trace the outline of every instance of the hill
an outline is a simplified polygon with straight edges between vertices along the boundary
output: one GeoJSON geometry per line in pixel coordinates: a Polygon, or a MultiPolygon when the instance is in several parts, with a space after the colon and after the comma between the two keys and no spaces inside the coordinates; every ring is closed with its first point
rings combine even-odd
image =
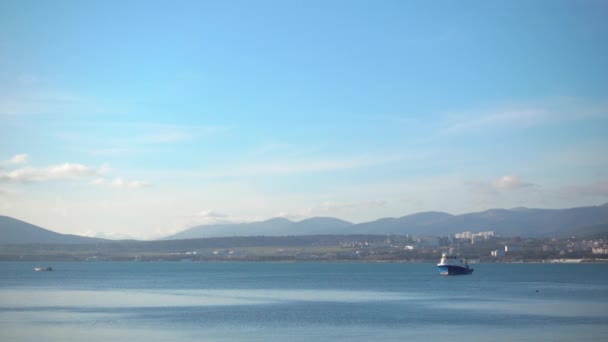
{"type": "Polygon", "coordinates": [[[61,234],[6,216],[0,216],[0,242],[3,244],[33,244],[37,243],[48,244],[69,244],[92,243],[107,241],[103,239],[92,238],[73,235],[61,234]]]}
{"type": "Polygon", "coordinates": [[[237,236],[260,236],[258,235],[271,236],[306,235],[325,234],[331,231],[336,231],[344,229],[353,225],[352,223],[334,218],[315,217],[297,222],[294,222],[284,218],[275,218],[268,220],[259,222],[232,224],[202,225],[191,228],[166,238],[171,240],[180,239],[237,236]]]}
{"type": "Polygon", "coordinates": [[[167,239],[202,238],[228,236],[253,236],[258,235],[273,236],[327,234],[397,234],[445,236],[464,231],[493,231],[504,236],[522,236],[526,237],[561,236],[580,228],[608,223],[608,205],[561,209],[534,209],[526,208],[502,209],[492,209],[481,212],[456,215],[439,212],[428,212],[418,213],[398,218],[384,218],[365,223],[355,224],[333,218],[314,218],[298,222],[294,222],[281,218],[277,218],[261,222],[223,225],[201,226],[194,227],[169,237],[167,239]]]}
{"type": "MultiPolygon", "coordinates": [[[[269,236],[341,235],[361,234],[366,235],[385,235],[389,234],[427,236],[445,236],[464,231],[493,231],[503,236],[539,237],[588,236],[608,236],[608,204],[605,205],[564,209],[533,209],[525,208],[503,209],[492,209],[481,212],[456,215],[439,212],[423,212],[396,218],[386,218],[364,223],[356,224],[330,217],[316,217],[296,222],[283,218],[274,218],[266,221],[235,224],[204,225],[191,228],[166,238],[163,240],[177,240],[220,237],[269,236]]],[[[7,216],[0,216],[0,244],[75,244],[109,242],[103,239],[61,234],[7,216]]]]}
{"type": "Polygon", "coordinates": [[[456,216],[441,212],[422,212],[398,218],[385,218],[365,223],[358,224],[353,227],[353,231],[358,233],[367,232],[375,234],[401,234],[422,235],[427,234],[446,235],[442,232],[438,234],[436,227],[451,227],[447,223],[456,216]]]}
{"type": "Polygon", "coordinates": [[[579,239],[608,239],[608,223],[603,223],[605,224],[600,224],[583,227],[579,228],[566,232],[562,237],[564,238],[573,236],[579,239]]]}
{"type": "Polygon", "coordinates": [[[266,221],[248,223],[228,224],[204,225],[196,226],[178,233],[166,238],[174,240],[179,239],[190,239],[196,238],[219,237],[241,236],[272,235],[286,235],[280,233],[295,222],[282,218],[274,218],[266,221]]]}

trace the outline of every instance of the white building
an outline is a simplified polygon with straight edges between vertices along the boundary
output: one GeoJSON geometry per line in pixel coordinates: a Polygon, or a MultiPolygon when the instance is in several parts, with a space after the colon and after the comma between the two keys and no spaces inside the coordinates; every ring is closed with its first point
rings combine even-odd
{"type": "Polygon", "coordinates": [[[521,246],[513,245],[505,245],[504,248],[504,252],[506,253],[520,251],[522,249],[521,246]]]}
{"type": "Polygon", "coordinates": [[[608,254],[608,247],[593,247],[592,249],[592,253],[595,254],[608,254]]]}
{"type": "Polygon", "coordinates": [[[491,256],[496,257],[504,257],[505,253],[505,251],[501,250],[495,250],[491,252],[491,256]]]}
{"type": "Polygon", "coordinates": [[[492,237],[494,237],[494,231],[484,231],[486,232],[481,232],[474,234],[476,237],[480,237],[484,239],[488,239],[492,237]]]}
{"type": "Polygon", "coordinates": [[[472,240],[476,238],[481,238],[485,240],[490,238],[494,236],[494,231],[488,231],[473,233],[469,231],[467,231],[460,233],[456,233],[455,236],[456,239],[465,239],[472,240]]]}
{"type": "Polygon", "coordinates": [[[456,233],[455,236],[456,239],[471,239],[473,237],[473,233],[470,232],[470,231],[466,231],[461,233],[456,233]]]}

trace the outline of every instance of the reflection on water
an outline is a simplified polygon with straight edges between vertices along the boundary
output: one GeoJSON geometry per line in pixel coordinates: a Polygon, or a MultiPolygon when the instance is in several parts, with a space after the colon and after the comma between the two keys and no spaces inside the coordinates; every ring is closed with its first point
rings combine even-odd
{"type": "Polygon", "coordinates": [[[269,304],[284,302],[348,302],[389,301],[414,299],[415,296],[398,293],[363,291],[302,290],[158,290],[131,290],[109,291],[67,290],[13,290],[0,291],[0,307],[90,307],[118,308],[133,307],[152,307],[209,306],[242,305],[269,304]]]}
{"type": "Polygon", "coordinates": [[[57,272],[45,277],[33,273],[28,265],[0,264],[5,272],[0,272],[0,341],[39,341],[43,336],[46,341],[168,341],[265,341],[276,340],[299,341],[328,340],[335,341],[412,341],[434,339],[450,341],[573,341],[601,341],[608,333],[608,283],[604,265],[543,269],[548,280],[539,279],[539,266],[522,265],[517,273],[505,274],[513,265],[495,265],[485,270],[478,264],[479,274],[465,277],[441,277],[436,274],[433,265],[298,264],[290,265],[247,264],[189,265],[177,270],[173,264],[108,264],[99,265],[65,264],[57,272]],[[566,280],[575,273],[574,281],[566,280]]]}
{"type": "Polygon", "coordinates": [[[447,300],[434,305],[440,309],[448,309],[462,312],[467,310],[476,311],[486,311],[494,313],[504,313],[514,315],[534,315],[564,317],[587,317],[600,316],[604,317],[608,316],[608,305],[604,302],[597,302],[562,300],[554,300],[550,301],[529,299],[525,300],[516,300],[504,301],[500,300],[492,301],[480,301],[476,300],[464,301],[451,301],[447,300]]]}
{"type": "Polygon", "coordinates": [[[589,322],[594,316],[607,317],[608,309],[604,304],[566,300],[557,301],[533,300],[475,300],[469,296],[429,295],[422,294],[368,291],[308,290],[145,290],[113,290],[109,291],[32,289],[5,289],[0,292],[0,324],[2,340],[35,340],[43,334],[52,340],[96,340],[199,340],[202,328],[205,333],[205,340],[222,341],[237,341],[264,340],[281,338],[292,341],[318,339],[362,341],[374,338],[383,340],[400,339],[421,340],[428,336],[431,325],[433,337],[459,341],[453,334],[462,334],[469,341],[488,340],[487,328],[491,327],[494,334],[500,331],[513,339],[534,341],[539,338],[566,341],[584,332],[583,336],[592,336],[608,332],[606,327],[594,327],[592,331],[582,323],[589,322]],[[560,327],[551,331],[539,330],[537,324],[551,323],[551,317],[580,318],[566,330],[560,327]],[[503,320],[514,320],[518,315],[523,317],[516,332],[504,329],[499,321],[492,323],[497,315],[503,320]],[[537,320],[529,320],[533,316],[538,316],[537,320]]]}

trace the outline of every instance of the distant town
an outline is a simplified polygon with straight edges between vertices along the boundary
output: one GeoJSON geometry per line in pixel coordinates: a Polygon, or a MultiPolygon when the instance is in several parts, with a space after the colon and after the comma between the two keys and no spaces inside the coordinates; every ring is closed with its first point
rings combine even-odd
{"type": "Polygon", "coordinates": [[[384,218],[365,223],[355,224],[334,218],[318,217],[295,222],[280,217],[258,222],[193,227],[159,240],[146,241],[134,240],[112,240],[57,233],[11,217],[0,216],[0,261],[215,261],[349,261],[372,262],[436,262],[443,253],[453,253],[474,262],[603,262],[608,260],[608,204],[597,206],[553,210],[520,208],[487,210],[483,212],[455,215],[438,212],[417,213],[399,218],[384,218]]]}
{"type": "Polygon", "coordinates": [[[443,252],[458,254],[472,262],[608,262],[608,238],[582,239],[574,237],[564,239],[542,238],[500,237],[492,231],[464,231],[451,236],[433,237],[402,235],[325,235],[270,237],[235,237],[158,241],[112,241],[90,244],[49,244],[5,245],[0,250],[0,261],[40,261],[180,261],[184,262],[205,261],[273,261],[277,262],[300,261],[350,261],[373,262],[435,262],[443,252]]]}

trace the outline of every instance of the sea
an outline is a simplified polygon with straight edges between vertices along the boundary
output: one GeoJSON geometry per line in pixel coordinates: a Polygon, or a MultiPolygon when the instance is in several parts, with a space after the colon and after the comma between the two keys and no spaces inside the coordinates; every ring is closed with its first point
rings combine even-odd
{"type": "Polygon", "coordinates": [[[195,262],[53,262],[53,272],[34,272],[35,262],[0,262],[0,341],[350,341],[606,341],[608,337],[608,264],[474,264],[474,274],[461,276],[441,276],[433,263],[301,263],[195,262]]]}

